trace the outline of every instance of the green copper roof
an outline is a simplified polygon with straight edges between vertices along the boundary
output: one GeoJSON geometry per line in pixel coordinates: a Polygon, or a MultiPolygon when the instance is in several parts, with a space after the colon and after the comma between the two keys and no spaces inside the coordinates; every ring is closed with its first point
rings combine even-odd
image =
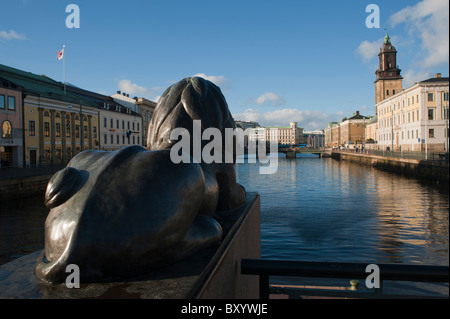
{"type": "Polygon", "coordinates": [[[384,41],[385,44],[390,44],[391,43],[389,35],[386,33],[386,35],[384,41]]]}

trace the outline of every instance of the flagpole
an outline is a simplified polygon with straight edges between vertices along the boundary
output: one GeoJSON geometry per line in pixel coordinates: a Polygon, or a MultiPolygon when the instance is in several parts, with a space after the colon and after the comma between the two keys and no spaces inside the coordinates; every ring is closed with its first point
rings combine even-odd
{"type": "Polygon", "coordinates": [[[66,77],[65,62],[65,45],[63,45],[63,64],[64,80],[64,94],[66,94],[66,77]]]}

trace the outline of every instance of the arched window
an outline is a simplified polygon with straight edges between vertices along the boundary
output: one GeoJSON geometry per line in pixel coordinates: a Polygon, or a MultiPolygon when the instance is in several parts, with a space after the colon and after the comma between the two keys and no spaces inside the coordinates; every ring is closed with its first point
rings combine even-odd
{"type": "Polygon", "coordinates": [[[45,111],[44,113],[44,117],[49,117],[50,116],[48,111],[45,111]]]}
{"type": "Polygon", "coordinates": [[[12,138],[12,126],[10,122],[6,120],[2,124],[2,138],[12,138]]]}

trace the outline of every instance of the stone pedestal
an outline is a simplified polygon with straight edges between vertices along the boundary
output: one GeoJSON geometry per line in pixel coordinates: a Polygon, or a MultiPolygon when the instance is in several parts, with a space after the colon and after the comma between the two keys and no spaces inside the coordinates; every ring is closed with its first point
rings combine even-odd
{"type": "Polygon", "coordinates": [[[34,268],[40,252],[31,254],[4,265],[0,267],[0,298],[39,299],[57,299],[61,298],[76,299],[92,298],[107,299],[217,299],[257,299],[259,294],[258,278],[253,276],[241,276],[240,271],[240,263],[243,258],[256,259],[260,258],[260,198],[258,194],[247,194],[246,205],[237,210],[226,212],[219,212],[217,218],[224,230],[224,238],[219,246],[207,249],[199,252],[189,258],[159,270],[151,272],[145,275],[118,282],[106,283],[82,283],[79,289],[68,289],[65,284],[53,285],[41,282],[34,276],[34,268]]]}

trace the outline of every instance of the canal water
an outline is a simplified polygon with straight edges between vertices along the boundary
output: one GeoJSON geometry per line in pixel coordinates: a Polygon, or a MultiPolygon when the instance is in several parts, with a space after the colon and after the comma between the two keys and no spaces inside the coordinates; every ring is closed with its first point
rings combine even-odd
{"type": "MultiPolygon", "coordinates": [[[[279,158],[277,174],[261,175],[257,164],[238,164],[236,169],[238,181],[250,192],[258,192],[261,197],[261,222],[262,258],[272,259],[338,262],[418,264],[449,265],[449,200],[448,189],[362,165],[299,154],[297,159],[279,158]]],[[[42,196],[20,200],[0,203],[0,265],[43,248],[43,227],[48,211],[43,204],[42,196]]],[[[444,290],[448,292],[448,284],[444,290]]]]}

